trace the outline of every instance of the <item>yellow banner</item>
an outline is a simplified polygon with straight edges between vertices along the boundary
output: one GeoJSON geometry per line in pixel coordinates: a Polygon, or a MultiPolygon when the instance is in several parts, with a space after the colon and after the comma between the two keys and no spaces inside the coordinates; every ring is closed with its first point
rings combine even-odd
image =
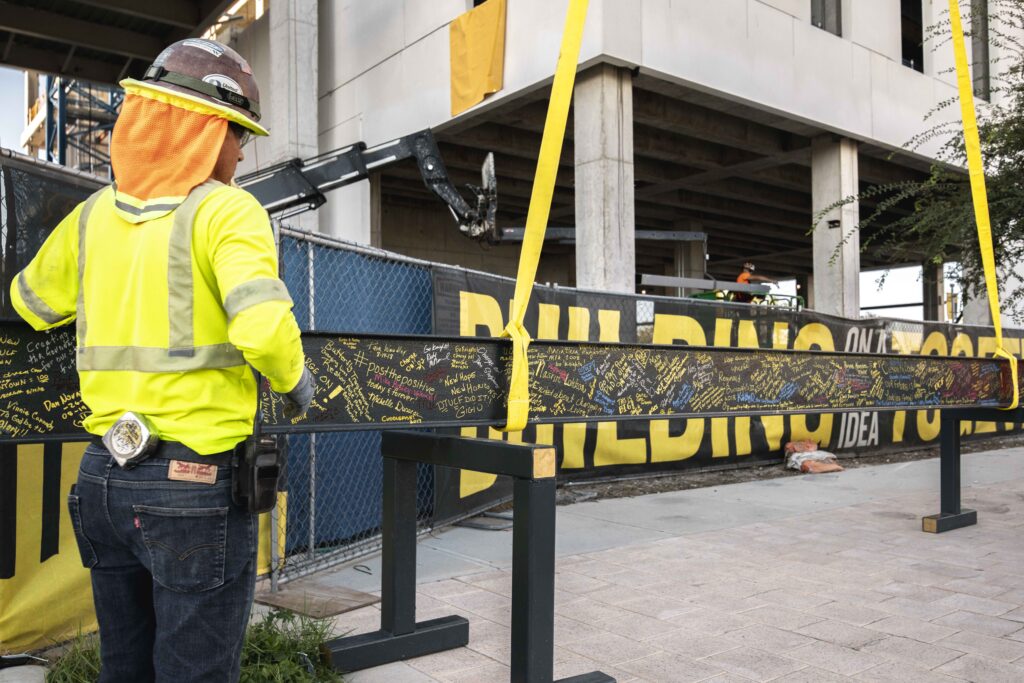
{"type": "MultiPolygon", "coordinates": [[[[66,502],[71,487],[76,481],[85,443],[61,444],[59,471],[45,472],[44,446],[35,444],[17,446],[16,469],[15,532],[13,574],[0,579],[0,652],[18,652],[46,647],[79,633],[96,630],[89,573],[82,567],[66,502]]],[[[1,552],[11,553],[9,546],[1,552]]]]}

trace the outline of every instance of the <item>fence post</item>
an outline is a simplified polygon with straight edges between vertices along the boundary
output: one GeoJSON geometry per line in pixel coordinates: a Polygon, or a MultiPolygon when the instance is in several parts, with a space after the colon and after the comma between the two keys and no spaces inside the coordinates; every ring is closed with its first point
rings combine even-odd
{"type": "MultiPolygon", "coordinates": [[[[315,562],[317,538],[316,528],[317,472],[317,433],[311,433],[309,439],[309,491],[308,500],[309,510],[308,514],[309,526],[307,557],[310,562],[315,562]]],[[[307,242],[308,312],[308,326],[311,331],[316,330],[315,303],[316,279],[314,246],[312,242],[307,242]]]]}

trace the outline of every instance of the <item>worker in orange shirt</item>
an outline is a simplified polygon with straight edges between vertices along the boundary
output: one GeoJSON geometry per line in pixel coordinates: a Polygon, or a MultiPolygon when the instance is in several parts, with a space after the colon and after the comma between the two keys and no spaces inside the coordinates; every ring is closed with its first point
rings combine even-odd
{"type": "MultiPolygon", "coordinates": [[[[736,282],[742,284],[750,284],[754,282],[760,282],[778,285],[778,281],[768,277],[754,274],[755,266],[752,262],[745,262],[741,273],[736,277],[736,282]]],[[[747,303],[751,303],[754,297],[750,292],[733,292],[733,301],[747,303]]]]}

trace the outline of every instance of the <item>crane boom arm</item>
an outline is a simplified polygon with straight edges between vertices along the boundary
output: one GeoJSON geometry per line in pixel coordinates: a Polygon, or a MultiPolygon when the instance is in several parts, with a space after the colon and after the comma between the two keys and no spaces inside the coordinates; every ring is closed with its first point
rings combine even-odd
{"type": "Polygon", "coordinates": [[[448,206],[463,233],[472,238],[496,240],[498,236],[495,220],[497,198],[493,156],[488,154],[482,168],[482,186],[467,186],[475,197],[469,203],[452,184],[431,129],[426,129],[370,148],[361,142],[308,159],[293,159],[238,178],[239,185],[254,195],[270,214],[282,219],[317,208],[326,202],[325,192],[369,178],[370,173],[411,158],[415,159],[426,186],[448,206]]]}

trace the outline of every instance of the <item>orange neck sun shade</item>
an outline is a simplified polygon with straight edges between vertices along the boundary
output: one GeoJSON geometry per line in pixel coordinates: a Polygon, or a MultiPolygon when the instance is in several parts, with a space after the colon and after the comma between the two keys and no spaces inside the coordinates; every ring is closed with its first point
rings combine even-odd
{"type": "Polygon", "coordinates": [[[193,188],[207,180],[215,167],[227,130],[228,122],[222,118],[191,111],[135,94],[127,94],[113,132],[111,143],[111,161],[115,180],[116,204],[120,214],[129,222],[139,223],[163,216],[177,208],[193,188]]]}

